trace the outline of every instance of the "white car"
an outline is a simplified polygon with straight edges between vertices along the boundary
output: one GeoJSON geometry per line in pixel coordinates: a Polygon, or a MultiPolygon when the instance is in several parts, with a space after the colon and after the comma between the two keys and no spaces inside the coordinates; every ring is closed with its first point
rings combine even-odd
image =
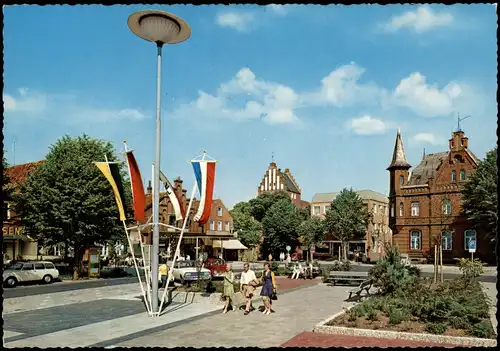
{"type": "Polygon", "coordinates": [[[19,283],[24,282],[41,281],[48,284],[59,277],[59,272],[52,262],[40,261],[31,261],[29,262],[18,262],[5,269],[3,273],[3,284],[8,287],[14,287],[19,283]]]}
{"type": "MultiPolygon", "coordinates": [[[[207,280],[211,278],[211,274],[209,269],[205,268],[200,269],[196,267],[195,261],[190,260],[188,261],[177,261],[174,268],[172,272],[173,277],[175,281],[179,281],[182,284],[195,281],[199,279],[199,278],[203,279],[207,279],[207,280]],[[200,277],[198,277],[198,270],[200,274],[200,277]]],[[[171,267],[171,261],[169,265],[171,267]]]]}

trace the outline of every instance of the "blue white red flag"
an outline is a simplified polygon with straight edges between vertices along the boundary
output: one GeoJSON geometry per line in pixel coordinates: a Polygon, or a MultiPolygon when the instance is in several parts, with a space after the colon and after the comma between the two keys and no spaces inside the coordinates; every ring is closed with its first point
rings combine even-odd
{"type": "Polygon", "coordinates": [[[213,193],[215,181],[215,171],[216,161],[208,160],[204,160],[194,161],[193,159],[192,164],[200,195],[200,200],[198,209],[196,214],[194,220],[201,224],[206,224],[210,216],[213,197],[213,193]]]}

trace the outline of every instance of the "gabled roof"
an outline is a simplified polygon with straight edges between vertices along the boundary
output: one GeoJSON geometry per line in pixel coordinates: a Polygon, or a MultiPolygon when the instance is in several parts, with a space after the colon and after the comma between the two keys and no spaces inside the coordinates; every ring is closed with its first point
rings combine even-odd
{"type": "Polygon", "coordinates": [[[410,179],[406,185],[422,185],[427,184],[428,178],[435,175],[436,170],[444,161],[448,155],[448,152],[442,152],[438,153],[430,154],[425,155],[423,159],[419,165],[413,169],[410,179]]]}
{"type": "Polygon", "coordinates": [[[39,166],[43,164],[44,160],[33,162],[21,164],[15,166],[9,167],[5,169],[6,176],[7,176],[10,184],[15,185],[21,185],[25,180],[27,175],[39,166]]]}
{"type": "Polygon", "coordinates": [[[289,174],[285,173],[282,173],[285,181],[285,186],[289,191],[300,194],[300,191],[295,185],[289,174]]]}

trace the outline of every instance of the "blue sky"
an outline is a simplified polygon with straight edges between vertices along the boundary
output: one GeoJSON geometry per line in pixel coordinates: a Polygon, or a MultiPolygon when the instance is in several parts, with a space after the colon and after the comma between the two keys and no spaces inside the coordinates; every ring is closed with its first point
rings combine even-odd
{"type": "MultiPolygon", "coordinates": [[[[348,187],[386,192],[388,183],[387,167],[391,159],[397,127],[401,129],[408,160],[415,167],[420,160],[424,146],[427,153],[445,151],[458,114],[471,116],[462,125],[470,141],[470,148],[480,159],[496,145],[496,14],[493,5],[413,6],[390,5],[330,6],[299,5],[271,6],[182,6],[157,6],[181,17],[193,28],[189,41],[164,47],[162,71],[162,170],[171,178],[181,175],[188,190],[193,184],[192,168],[187,161],[205,149],[218,160],[215,195],[230,206],[253,197],[274,152],[278,167],[289,168],[302,189],[304,199],[310,201],[314,193],[336,191],[348,187]]],[[[120,152],[123,139],[134,149],[145,181],[151,179],[151,164],[154,160],[156,57],[154,45],[137,38],[127,27],[128,15],[151,6],[13,6],[5,7],[4,41],[5,67],[4,73],[5,147],[9,163],[14,163],[12,145],[16,143],[15,164],[43,159],[52,144],[65,133],[74,136],[84,133],[111,141],[120,152]]]]}

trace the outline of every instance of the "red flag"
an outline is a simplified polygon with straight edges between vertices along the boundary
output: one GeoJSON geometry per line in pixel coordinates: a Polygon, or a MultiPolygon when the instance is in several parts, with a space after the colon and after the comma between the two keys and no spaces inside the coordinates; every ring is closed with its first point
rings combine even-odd
{"type": "Polygon", "coordinates": [[[145,193],[141,176],[140,171],[135,158],[132,151],[126,152],[132,189],[133,202],[134,208],[135,219],[138,221],[145,221],[145,193]]]}

